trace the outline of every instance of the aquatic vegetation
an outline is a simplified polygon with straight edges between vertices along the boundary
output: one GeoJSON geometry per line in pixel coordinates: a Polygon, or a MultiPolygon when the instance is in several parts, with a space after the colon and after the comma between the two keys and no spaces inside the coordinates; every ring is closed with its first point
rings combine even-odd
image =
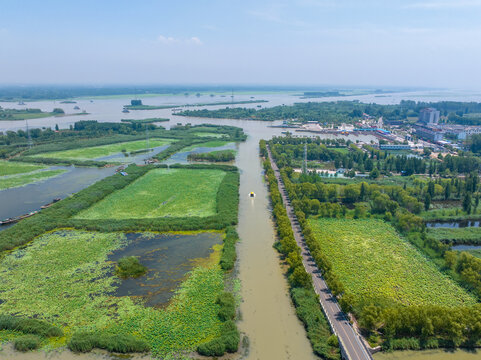
{"type": "Polygon", "coordinates": [[[38,171],[30,173],[14,175],[10,176],[0,176],[0,190],[11,188],[24,186],[33,183],[51,178],[57,176],[66,172],[68,170],[59,169],[55,170],[38,171]]]}
{"type": "Polygon", "coordinates": [[[454,306],[475,304],[476,300],[450,278],[440,272],[437,267],[409,243],[401,238],[391,225],[380,220],[370,219],[357,220],[347,219],[324,219],[310,219],[309,223],[318,242],[322,253],[329,258],[332,264],[332,272],[337,275],[346,290],[359,301],[380,300],[384,299],[406,305],[435,305],[454,306]]]}
{"type": "Polygon", "coordinates": [[[121,219],[171,217],[184,217],[195,216],[204,217],[216,214],[216,199],[219,186],[226,173],[220,170],[156,169],[151,171],[123,189],[115,192],[88,209],[78,214],[75,219],[121,219]]]}
{"type": "Polygon", "coordinates": [[[146,140],[142,140],[123,142],[91,147],[86,147],[68,150],[41,153],[36,155],[32,155],[32,157],[50,158],[57,159],[70,159],[87,160],[99,158],[123,152],[123,151],[128,152],[167,145],[173,140],[169,139],[163,139],[151,138],[148,145],[146,140]]]}
{"type": "Polygon", "coordinates": [[[139,259],[133,256],[130,256],[119,259],[116,269],[116,273],[119,277],[123,278],[134,277],[139,277],[143,275],[147,272],[147,268],[140,263],[139,259]]]}
{"type": "Polygon", "coordinates": [[[56,337],[63,336],[62,330],[58,327],[41,320],[29,318],[25,318],[14,316],[2,314],[0,317],[0,330],[12,330],[21,332],[29,334],[33,334],[45,337],[56,337]]]}
{"type": "Polygon", "coordinates": [[[116,297],[110,296],[120,280],[113,275],[114,264],[106,261],[110,252],[125,246],[126,238],[121,234],[60,230],[55,232],[45,234],[23,249],[18,249],[5,256],[0,263],[0,312],[8,314],[14,314],[42,319],[68,330],[67,334],[84,333],[102,333],[116,335],[132,335],[148,344],[154,355],[165,355],[183,350],[195,350],[199,344],[220,336],[222,322],[217,315],[221,306],[215,302],[224,289],[223,272],[217,264],[196,267],[174,296],[170,304],[164,309],[145,307],[141,301],[128,297],[116,297]],[[35,296],[36,302],[31,301],[31,296],[35,296]]]}
{"type": "Polygon", "coordinates": [[[11,175],[31,172],[37,170],[44,169],[45,167],[40,165],[25,163],[21,163],[17,162],[0,160],[0,176],[11,175]]]}
{"type": "Polygon", "coordinates": [[[75,333],[68,343],[68,348],[75,352],[88,352],[95,348],[104,349],[110,352],[125,353],[130,353],[135,352],[139,353],[149,351],[149,346],[146,341],[137,338],[131,335],[121,334],[117,335],[113,334],[97,333],[75,333]]]}
{"type": "Polygon", "coordinates": [[[216,151],[205,153],[192,153],[187,156],[187,159],[193,161],[203,161],[220,162],[224,162],[233,161],[235,158],[235,151],[233,150],[219,150],[221,151],[216,151]]]}
{"type": "Polygon", "coordinates": [[[212,140],[210,141],[209,141],[198,144],[191,145],[184,148],[181,150],[186,152],[194,150],[195,148],[202,147],[207,147],[211,148],[224,146],[232,142],[228,141],[216,140],[212,140]]]}
{"type": "Polygon", "coordinates": [[[220,138],[224,136],[228,136],[226,134],[218,133],[208,132],[196,131],[198,132],[194,132],[191,134],[201,137],[211,137],[220,138]]]}
{"type": "Polygon", "coordinates": [[[443,228],[429,228],[427,233],[428,237],[436,240],[446,242],[452,244],[481,244],[481,228],[477,227],[455,228],[443,228]]]}

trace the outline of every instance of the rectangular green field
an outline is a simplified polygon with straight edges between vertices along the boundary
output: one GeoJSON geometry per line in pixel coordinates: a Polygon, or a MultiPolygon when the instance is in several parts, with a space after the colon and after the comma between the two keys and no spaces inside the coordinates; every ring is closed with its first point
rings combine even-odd
{"type": "Polygon", "coordinates": [[[0,176],[12,175],[16,174],[32,172],[33,171],[43,169],[45,168],[45,166],[19,162],[10,161],[6,161],[0,160],[0,176]]]}
{"type": "Polygon", "coordinates": [[[113,193],[91,207],[79,213],[75,218],[80,219],[119,219],[142,218],[175,217],[186,217],[193,216],[204,217],[216,214],[217,198],[217,191],[225,175],[225,171],[217,170],[165,169],[154,169],[124,188],[113,193]]]}
{"type": "Polygon", "coordinates": [[[172,139],[150,139],[148,146],[146,140],[131,141],[99,146],[82,148],[60,151],[41,153],[33,156],[36,157],[62,159],[90,160],[115,154],[120,153],[124,150],[128,152],[147,149],[149,147],[152,148],[166,145],[171,143],[172,139]]]}
{"type": "Polygon", "coordinates": [[[472,304],[476,303],[475,299],[451,279],[440,272],[433,262],[427,259],[409,243],[401,238],[391,225],[380,220],[370,219],[362,220],[340,219],[311,219],[309,222],[324,254],[328,257],[332,264],[332,270],[339,278],[348,293],[352,294],[357,300],[389,300],[406,305],[420,305],[427,304],[453,306],[472,304]]]}

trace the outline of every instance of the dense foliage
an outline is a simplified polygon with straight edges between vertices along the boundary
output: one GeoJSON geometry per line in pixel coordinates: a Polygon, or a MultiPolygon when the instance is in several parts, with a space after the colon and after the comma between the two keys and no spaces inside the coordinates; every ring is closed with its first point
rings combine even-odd
{"type": "Polygon", "coordinates": [[[248,108],[228,108],[216,110],[185,110],[178,115],[199,117],[220,118],[261,120],[267,121],[296,119],[303,122],[310,121],[318,121],[322,123],[332,123],[336,124],[345,123],[352,123],[358,120],[362,117],[363,113],[375,117],[383,117],[386,121],[397,120],[407,121],[411,118],[417,118],[421,109],[428,107],[433,107],[441,111],[443,116],[453,113],[465,119],[467,114],[474,113],[481,113],[481,103],[471,103],[444,101],[433,103],[419,102],[403,100],[399,104],[393,105],[366,104],[356,101],[318,102],[296,103],[290,106],[283,105],[260,109],[248,108]]]}
{"type": "Polygon", "coordinates": [[[233,150],[221,150],[219,151],[214,151],[206,153],[192,153],[187,156],[187,159],[191,161],[197,161],[220,162],[227,162],[235,160],[235,151],[233,150]]]}
{"type": "MultiPolygon", "coordinates": [[[[445,201],[461,204],[462,208],[456,208],[456,216],[470,217],[469,213],[475,212],[479,202],[478,189],[479,180],[477,172],[468,172],[465,177],[455,177],[444,179],[440,177],[400,177],[391,182],[374,179],[352,182],[348,179],[334,182],[328,181],[316,174],[295,173],[286,159],[295,140],[285,139],[281,141],[277,139],[271,143],[273,156],[281,166],[281,174],[300,223],[307,243],[314,258],[332,292],[337,296],[344,311],[353,313],[372,345],[382,343],[384,348],[420,348],[444,346],[473,346],[481,339],[476,327],[480,304],[473,305],[473,296],[479,297],[481,293],[481,260],[465,252],[449,251],[449,247],[427,234],[423,218],[444,216],[451,213],[451,208],[431,210],[432,206],[445,201]],[[425,299],[423,303],[397,295],[409,281],[425,277],[430,273],[445,280],[426,279],[431,285],[413,283],[411,297],[416,293],[425,299]],[[410,267],[419,271],[421,264],[413,265],[416,261],[424,263],[428,268],[418,274],[410,273],[410,267]],[[454,285],[453,280],[473,294],[466,298],[466,293],[454,285]],[[380,221],[390,222],[402,235],[402,239],[386,224],[380,221]],[[357,287],[360,292],[372,286],[376,288],[366,294],[352,292],[357,287]],[[411,254],[401,268],[398,263],[407,253],[411,254]],[[367,274],[352,279],[352,274],[362,274],[364,268],[370,268],[367,274]],[[388,284],[387,293],[382,291],[382,282],[388,284]],[[350,265],[358,263],[355,269],[347,270],[350,265]],[[449,297],[451,306],[446,306],[450,302],[440,301],[449,297]],[[349,234],[342,232],[350,228],[349,234]],[[455,303],[464,299],[463,304],[455,303]]],[[[440,164],[460,162],[461,157],[440,160],[440,164]]]]}
{"type": "Polygon", "coordinates": [[[117,262],[116,273],[119,277],[124,278],[134,277],[134,278],[142,276],[146,274],[147,268],[141,264],[138,258],[133,256],[123,257],[117,262]]]}

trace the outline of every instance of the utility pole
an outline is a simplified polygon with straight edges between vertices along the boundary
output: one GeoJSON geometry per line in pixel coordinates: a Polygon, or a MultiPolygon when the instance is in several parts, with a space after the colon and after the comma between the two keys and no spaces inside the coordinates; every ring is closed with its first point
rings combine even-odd
{"type": "Polygon", "coordinates": [[[303,164],[302,173],[307,174],[307,140],[304,145],[304,155],[303,164]]]}
{"type": "Polygon", "coordinates": [[[29,130],[28,121],[27,119],[26,121],[26,129],[28,141],[28,145],[29,149],[31,148],[33,144],[29,130]]]}

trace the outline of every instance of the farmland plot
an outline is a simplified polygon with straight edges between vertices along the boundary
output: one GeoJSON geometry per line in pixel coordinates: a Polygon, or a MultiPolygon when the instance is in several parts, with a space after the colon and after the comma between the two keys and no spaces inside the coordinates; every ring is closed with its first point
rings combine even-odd
{"type": "Polygon", "coordinates": [[[337,275],[347,291],[353,295],[358,300],[389,300],[406,305],[423,305],[427,304],[453,306],[472,304],[476,303],[475,299],[451,279],[441,273],[436,266],[422,255],[410,244],[402,239],[392,226],[380,220],[367,219],[363,220],[339,219],[310,219],[310,224],[323,252],[327,255],[333,265],[333,272],[337,275]]]}
{"type": "Polygon", "coordinates": [[[172,217],[206,216],[215,215],[216,211],[216,200],[218,188],[225,175],[224,171],[219,170],[163,169],[156,169],[151,171],[123,189],[115,192],[88,209],[78,214],[76,219],[118,219],[172,217]]]}

